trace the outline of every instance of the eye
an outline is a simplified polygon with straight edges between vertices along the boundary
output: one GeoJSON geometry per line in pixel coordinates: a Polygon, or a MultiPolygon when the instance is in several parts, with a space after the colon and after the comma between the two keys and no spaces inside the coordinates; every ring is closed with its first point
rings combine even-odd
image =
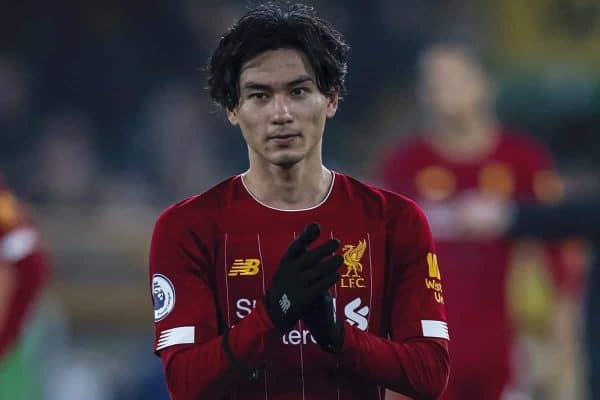
{"type": "Polygon", "coordinates": [[[298,97],[303,95],[308,92],[308,89],[304,87],[296,87],[291,90],[290,93],[293,97],[298,97]]]}
{"type": "Polygon", "coordinates": [[[263,92],[253,92],[255,93],[250,93],[248,96],[249,99],[265,100],[268,96],[267,93],[263,92]]]}

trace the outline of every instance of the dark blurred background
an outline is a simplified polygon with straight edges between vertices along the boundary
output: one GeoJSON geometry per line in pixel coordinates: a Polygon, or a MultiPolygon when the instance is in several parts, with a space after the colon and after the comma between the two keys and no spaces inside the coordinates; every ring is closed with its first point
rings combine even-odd
{"type": "MultiPolygon", "coordinates": [[[[229,126],[222,112],[207,99],[204,65],[219,36],[252,1],[68,1],[43,2],[24,0],[4,3],[0,15],[0,169],[10,187],[28,204],[44,235],[54,269],[52,284],[27,333],[34,354],[40,354],[43,399],[126,399],[157,398],[162,386],[158,359],[152,355],[152,313],[147,274],[147,250],[153,223],[161,209],[184,197],[201,192],[222,179],[247,169],[246,149],[238,130],[229,126]]],[[[496,82],[497,110],[504,124],[542,140],[554,153],[559,171],[565,178],[568,198],[600,193],[600,2],[589,0],[504,0],[495,2],[467,0],[310,1],[345,34],[352,47],[347,94],[336,117],[328,123],[324,148],[326,165],[369,181],[373,176],[374,163],[387,141],[412,133],[418,124],[419,112],[414,89],[417,57],[427,46],[442,41],[461,42],[475,49],[496,82]]]]}

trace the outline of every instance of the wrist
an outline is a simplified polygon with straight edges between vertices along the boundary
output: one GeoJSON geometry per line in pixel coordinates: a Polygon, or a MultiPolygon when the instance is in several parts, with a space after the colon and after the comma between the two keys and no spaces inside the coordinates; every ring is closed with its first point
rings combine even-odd
{"type": "Polygon", "coordinates": [[[278,300],[273,298],[270,290],[267,290],[263,298],[263,303],[266,316],[272,326],[278,329],[281,333],[285,333],[292,328],[293,324],[290,324],[289,317],[283,314],[283,312],[278,300]]]}
{"type": "Polygon", "coordinates": [[[345,333],[345,327],[343,321],[338,319],[332,326],[330,334],[330,339],[328,342],[321,345],[321,348],[327,352],[334,354],[341,354],[344,343],[345,333]]]}

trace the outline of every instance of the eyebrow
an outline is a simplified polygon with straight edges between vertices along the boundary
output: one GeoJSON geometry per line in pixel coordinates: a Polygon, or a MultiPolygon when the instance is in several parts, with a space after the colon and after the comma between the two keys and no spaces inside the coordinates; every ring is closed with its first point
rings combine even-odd
{"type": "MultiPolygon", "coordinates": [[[[271,85],[258,83],[257,82],[247,81],[243,86],[244,89],[267,90],[273,89],[271,85]]],[[[307,75],[303,75],[285,84],[286,87],[291,87],[306,82],[314,82],[313,78],[307,75]]]]}

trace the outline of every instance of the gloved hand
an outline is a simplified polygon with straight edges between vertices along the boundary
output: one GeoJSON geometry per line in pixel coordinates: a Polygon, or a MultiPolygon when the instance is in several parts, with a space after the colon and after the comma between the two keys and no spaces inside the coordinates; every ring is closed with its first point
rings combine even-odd
{"type": "Polygon", "coordinates": [[[333,353],[339,353],[342,348],[345,334],[343,320],[336,320],[335,310],[332,297],[328,290],[322,293],[302,311],[302,318],[308,327],[312,335],[323,350],[333,353]]]}
{"type": "Polygon", "coordinates": [[[332,239],[311,250],[307,250],[308,245],[318,238],[321,228],[315,223],[311,223],[305,229],[291,244],[284,255],[275,274],[270,287],[266,292],[264,300],[267,312],[273,324],[278,327],[280,331],[286,332],[293,327],[300,317],[301,310],[321,295],[339,279],[338,269],[341,265],[344,258],[340,255],[331,255],[339,247],[339,241],[332,239]]]}

